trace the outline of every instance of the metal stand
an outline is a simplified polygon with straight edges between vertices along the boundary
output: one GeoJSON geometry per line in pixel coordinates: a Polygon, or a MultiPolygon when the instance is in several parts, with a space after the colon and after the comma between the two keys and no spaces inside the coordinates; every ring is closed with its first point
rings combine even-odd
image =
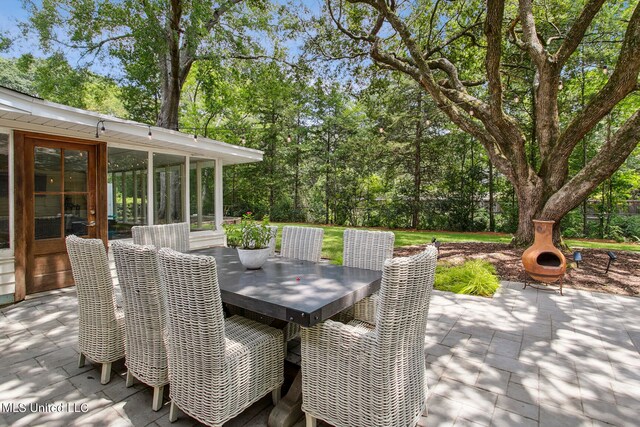
{"type": "MultiPolygon", "coordinates": [[[[545,285],[539,286],[532,284],[531,284],[527,282],[529,281],[525,280],[523,288],[524,290],[528,286],[538,290],[550,292],[555,292],[556,290],[557,289],[552,289],[548,287],[550,285],[545,285]]],[[[563,296],[563,289],[562,291],[563,283],[563,278],[561,277],[558,282],[560,295],[563,296]]]]}

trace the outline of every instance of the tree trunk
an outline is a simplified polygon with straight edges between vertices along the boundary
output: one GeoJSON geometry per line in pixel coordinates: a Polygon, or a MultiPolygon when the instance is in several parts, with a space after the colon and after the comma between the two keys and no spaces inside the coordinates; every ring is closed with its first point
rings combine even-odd
{"type": "Polygon", "coordinates": [[[178,79],[170,78],[168,84],[163,85],[160,112],[156,122],[156,126],[177,131],[179,123],[178,119],[179,117],[179,108],[181,89],[178,79]]]}

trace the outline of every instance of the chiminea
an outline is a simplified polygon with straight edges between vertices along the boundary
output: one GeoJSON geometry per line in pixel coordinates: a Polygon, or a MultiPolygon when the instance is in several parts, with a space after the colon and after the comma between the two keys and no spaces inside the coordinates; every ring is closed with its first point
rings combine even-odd
{"type": "MultiPolygon", "coordinates": [[[[522,261],[525,271],[533,280],[549,284],[559,281],[560,293],[562,296],[562,279],[566,270],[566,260],[562,252],[553,245],[552,234],[554,221],[533,220],[535,231],[534,244],[527,249],[522,256],[522,261]]],[[[524,289],[528,285],[525,281],[524,289]]]]}

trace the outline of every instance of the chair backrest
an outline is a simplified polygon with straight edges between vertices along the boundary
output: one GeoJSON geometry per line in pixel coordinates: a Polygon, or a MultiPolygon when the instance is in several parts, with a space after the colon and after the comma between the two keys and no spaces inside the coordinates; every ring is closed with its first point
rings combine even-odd
{"type": "Polygon", "coordinates": [[[278,226],[266,226],[270,229],[271,233],[271,238],[269,242],[270,253],[270,257],[271,256],[275,255],[276,243],[278,226]]]}
{"type": "Polygon", "coordinates": [[[190,227],[188,223],[178,223],[147,226],[134,226],[131,230],[134,244],[141,245],[153,245],[158,248],[167,247],[180,252],[185,252],[189,251],[189,233],[190,227]]]}
{"type": "Polygon", "coordinates": [[[168,248],[159,249],[162,284],[166,292],[167,322],[166,346],[169,358],[169,368],[172,387],[188,387],[187,380],[215,369],[221,369],[224,363],[225,341],[223,310],[217,276],[216,262],[213,257],[183,254],[168,248]]]}
{"type": "Polygon", "coordinates": [[[343,256],[343,265],[346,266],[374,270],[382,270],[384,265],[385,260],[393,257],[393,251],[395,236],[393,232],[374,231],[347,229],[344,231],[343,256]]]}
{"type": "Polygon", "coordinates": [[[113,252],[120,286],[122,290],[125,315],[125,347],[127,366],[138,378],[148,385],[157,386],[166,384],[168,380],[167,365],[167,357],[164,342],[164,335],[166,324],[166,305],[164,301],[165,296],[161,286],[160,266],[157,250],[154,246],[143,246],[116,241],[111,246],[113,252]]]}
{"type": "Polygon", "coordinates": [[[324,230],[320,228],[289,226],[284,226],[282,230],[282,235],[280,255],[283,257],[316,262],[320,262],[323,236],[324,230]]]}
{"type": "Polygon", "coordinates": [[[116,347],[122,352],[122,343],[114,336],[110,336],[111,332],[103,332],[112,325],[116,325],[117,309],[113,283],[106,250],[103,241],[99,239],[83,239],[71,234],[65,240],[77,293],[79,318],[79,343],[80,351],[86,354],[95,361],[101,362],[112,358],[108,355],[118,353],[116,347]],[[96,331],[105,338],[99,349],[95,348],[96,336],[96,331]],[[101,356],[95,356],[96,352],[101,356]]]}
{"type": "Polygon", "coordinates": [[[380,338],[382,352],[392,357],[400,350],[405,351],[414,347],[419,348],[419,354],[424,355],[422,345],[416,345],[416,342],[423,343],[429,306],[434,281],[437,256],[437,249],[430,245],[426,250],[414,256],[388,259],[384,265],[381,286],[379,293],[378,308],[376,315],[376,329],[380,338]]]}

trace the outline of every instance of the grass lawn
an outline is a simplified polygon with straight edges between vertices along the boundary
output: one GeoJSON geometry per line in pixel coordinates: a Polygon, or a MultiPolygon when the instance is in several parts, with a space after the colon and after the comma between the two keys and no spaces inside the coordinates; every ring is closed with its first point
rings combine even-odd
{"type": "MultiPolygon", "coordinates": [[[[392,230],[395,235],[395,247],[419,245],[431,242],[433,237],[442,242],[477,242],[500,243],[509,243],[511,239],[511,234],[484,232],[480,233],[468,232],[413,231],[405,230],[392,230]]],[[[322,257],[327,258],[334,264],[342,264],[343,234],[345,229],[350,227],[329,226],[313,224],[285,223],[272,223],[279,227],[277,247],[280,248],[281,230],[283,226],[288,225],[319,227],[324,229],[324,235],[322,257]]],[[[623,250],[640,252],[640,244],[607,242],[592,240],[579,240],[569,239],[565,242],[572,248],[596,248],[610,250],[623,250]]]]}

